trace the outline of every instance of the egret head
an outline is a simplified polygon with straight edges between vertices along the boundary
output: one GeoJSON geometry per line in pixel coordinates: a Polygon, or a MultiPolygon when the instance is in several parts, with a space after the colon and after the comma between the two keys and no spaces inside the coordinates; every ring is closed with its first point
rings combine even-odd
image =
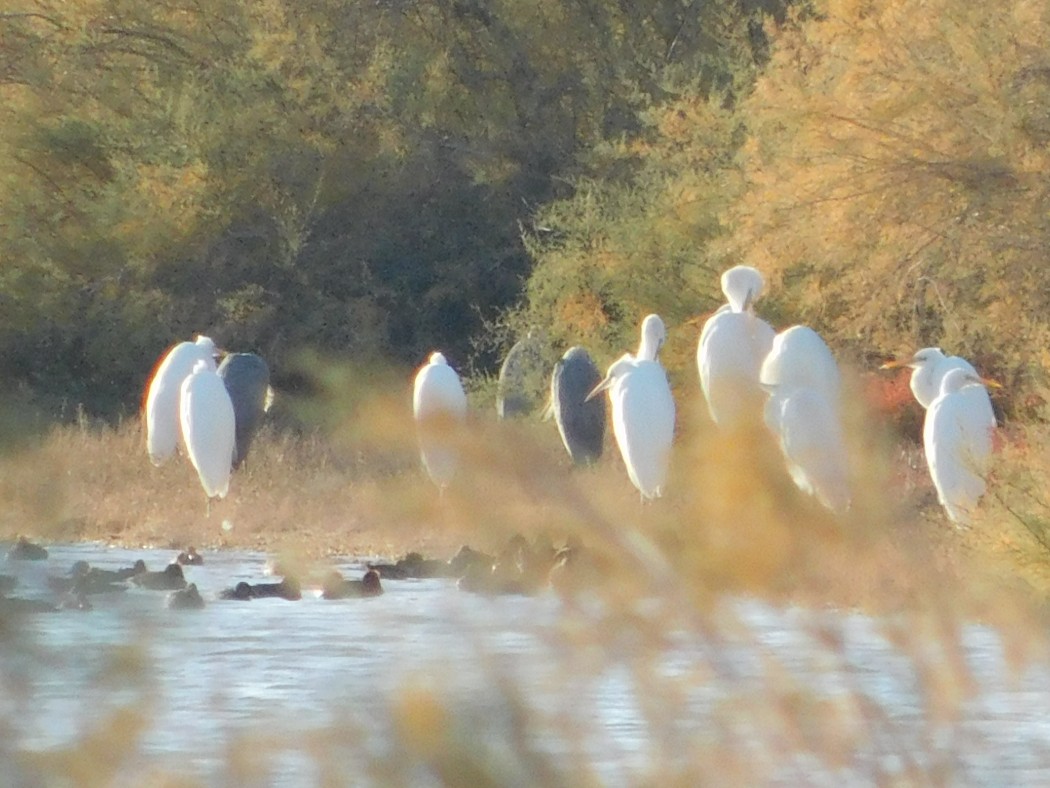
{"type": "Polygon", "coordinates": [[[751,266],[740,265],[730,268],[721,275],[721,288],[733,312],[742,312],[748,310],[753,302],[761,295],[764,287],[764,280],[760,272],[751,266]]]}
{"type": "Polygon", "coordinates": [[[646,316],[642,322],[641,331],[641,340],[637,354],[638,360],[646,360],[655,361],[661,347],[666,339],[666,328],[661,318],[654,313],[646,316]]]}
{"type": "Polygon", "coordinates": [[[964,369],[958,368],[953,368],[947,372],[941,380],[940,391],[941,395],[956,392],[969,385],[979,385],[983,382],[979,376],[964,369]]]}
{"type": "Polygon", "coordinates": [[[201,358],[209,358],[214,360],[219,358],[224,354],[218,348],[214,342],[210,337],[203,335],[198,335],[195,340],[195,344],[199,349],[201,358]]]}
{"type": "Polygon", "coordinates": [[[956,367],[949,370],[940,381],[940,394],[949,394],[970,386],[980,385],[995,388],[1002,388],[1002,384],[994,380],[983,377],[971,370],[964,368],[956,367]]]}
{"type": "Polygon", "coordinates": [[[615,384],[617,380],[622,379],[630,370],[634,368],[636,361],[630,354],[625,354],[610,366],[604,379],[601,381],[589,392],[584,401],[589,401],[615,384]]]}
{"type": "Polygon", "coordinates": [[[898,359],[887,362],[881,365],[879,369],[892,369],[904,367],[908,367],[912,369],[923,369],[934,365],[945,358],[945,355],[939,347],[928,347],[916,351],[912,357],[905,359],[898,359]]]}
{"type": "Polygon", "coordinates": [[[436,365],[447,365],[447,361],[445,357],[441,352],[435,351],[429,356],[428,363],[436,365]]]}

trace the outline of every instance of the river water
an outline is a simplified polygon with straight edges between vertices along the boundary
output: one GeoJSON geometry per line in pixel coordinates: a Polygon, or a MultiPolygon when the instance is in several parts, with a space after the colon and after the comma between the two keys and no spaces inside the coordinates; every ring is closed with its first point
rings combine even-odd
{"type": "MultiPolygon", "coordinates": [[[[751,600],[730,600],[701,624],[653,635],[644,629],[603,632],[601,604],[566,606],[556,595],[485,597],[462,592],[449,580],[386,581],[380,598],[327,601],[307,589],[302,600],[219,601],[216,594],[240,580],[263,583],[266,554],[243,551],[204,552],[205,564],[184,569],[209,603],[203,611],[169,610],[165,593],[140,589],[92,598],[94,609],[27,616],[0,646],[0,785],[52,785],[25,754],[55,755],[81,743],[122,707],[140,709],[146,721],[123,749],[111,785],[141,785],[143,775],[179,776],[199,785],[440,785],[440,756],[402,752],[405,698],[439,697],[448,714],[435,718],[445,746],[462,744],[505,785],[565,784],[637,785],[674,777],[683,784],[849,785],[853,784],[1050,785],[1050,666],[1039,660],[1011,669],[997,631],[976,624],[960,630],[957,648],[933,638],[895,637],[909,627],[852,613],[781,608],[751,600]]],[[[124,567],[141,558],[158,570],[175,556],[171,550],[128,550],[82,545],[51,545],[47,562],[0,562],[0,573],[18,575],[18,596],[44,595],[47,575],[63,575],[78,558],[104,568],[124,567]]],[[[334,564],[349,577],[360,577],[363,564],[350,558],[334,564]]]]}

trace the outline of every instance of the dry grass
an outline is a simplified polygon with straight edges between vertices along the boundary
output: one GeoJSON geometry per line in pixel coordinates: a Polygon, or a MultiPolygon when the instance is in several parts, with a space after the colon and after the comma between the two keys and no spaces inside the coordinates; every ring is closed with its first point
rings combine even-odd
{"type": "MultiPolygon", "coordinates": [[[[191,465],[180,456],[155,469],[147,461],[139,422],[131,420],[114,429],[81,423],[57,427],[0,458],[0,537],[23,533],[47,540],[95,540],[133,546],[239,547],[292,553],[314,560],[330,554],[397,557],[413,549],[443,558],[465,543],[492,550],[514,533],[560,541],[573,534],[626,575],[684,586],[699,603],[736,591],[826,604],[901,610],[948,596],[954,606],[986,599],[998,586],[1014,590],[1019,583],[1040,596],[1050,592],[1042,546],[1029,534],[1016,577],[1004,571],[1004,546],[1017,541],[1018,520],[999,504],[991,505],[977,527],[965,533],[951,528],[939,510],[919,449],[894,437],[885,414],[863,407],[850,412],[853,502],[848,515],[837,518],[795,489],[763,427],[731,436],[712,429],[697,397],[679,396],[679,429],[668,495],[654,505],[641,505],[624,472],[610,434],[603,462],[589,470],[572,469],[552,425],[534,421],[497,422],[488,412],[477,412],[457,440],[463,464],[452,486],[441,497],[419,467],[414,430],[402,392],[379,386],[365,393],[359,386],[342,405],[334,398],[309,405],[326,409],[323,427],[311,432],[263,428],[245,467],[235,473],[229,498],[207,505],[191,465]]],[[[1016,468],[1029,456],[1015,448],[1003,455],[1003,467],[1016,468]]],[[[866,403],[871,383],[855,382],[851,401],[866,403]]],[[[345,382],[339,377],[325,382],[325,391],[345,382]]]]}

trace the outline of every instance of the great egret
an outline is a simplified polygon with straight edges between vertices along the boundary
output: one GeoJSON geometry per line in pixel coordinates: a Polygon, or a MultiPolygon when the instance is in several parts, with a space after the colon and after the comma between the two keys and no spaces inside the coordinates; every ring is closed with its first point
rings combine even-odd
{"type": "Polygon", "coordinates": [[[963,526],[968,525],[979,500],[985,491],[987,467],[993,448],[993,433],[997,426],[994,415],[986,406],[988,395],[979,376],[960,367],[953,367],[943,376],[939,396],[930,404],[925,417],[923,435],[925,452],[932,479],[938,493],[939,500],[951,521],[963,526]]]}
{"type": "Polygon", "coordinates": [[[255,434],[268,407],[272,391],[269,386],[270,372],[265,360],[253,353],[230,353],[224,358],[217,370],[225,385],[234,409],[236,430],[236,447],[233,468],[239,467],[246,457],[255,434]]]}
{"type": "Polygon", "coordinates": [[[589,354],[584,348],[577,346],[568,350],[556,364],[551,379],[551,410],[563,442],[574,464],[585,465],[597,461],[602,455],[606,423],[606,407],[604,398],[599,397],[588,400],[588,395],[602,379],[600,372],[589,354]]]}
{"type": "Polygon", "coordinates": [[[498,417],[502,419],[526,415],[533,411],[541,401],[545,369],[541,344],[538,338],[530,331],[527,336],[514,344],[501,366],[498,379],[496,404],[498,417]]]}
{"type": "Polygon", "coordinates": [[[627,353],[610,366],[605,377],[588,395],[588,400],[608,389],[612,410],[614,434],[629,476],[645,501],[660,496],[666,483],[675,423],[675,405],[664,369],[655,358],[666,336],[663,321],[656,315],[649,315],[643,321],[641,343],[636,357],[627,353]]]}
{"type": "Polygon", "coordinates": [[[440,352],[433,352],[426,363],[415,375],[413,398],[413,410],[418,429],[422,463],[432,480],[442,491],[450,483],[458,464],[458,452],[450,440],[450,432],[465,421],[467,409],[467,399],[459,377],[440,352]]]}
{"type": "Polygon", "coordinates": [[[218,351],[213,341],[208,337],[202,335],[197,337],[195,342],[182,341],[171,349],[159,364],[149,384],[145,407],[148,453],[153,464],[159,466],[174,453],[179,439],[179,400],[182,383],[190,375],[198,361],[205,361],[213,371],[218,351]]]}
{"type": "Polygon", "coordinates": [[[180,400],[180,420],[188,456],[199,477],[202,486],[209,500],[213,497],[225,498],[228,493],[231,471],[236,448],[236,430],[234,408],[226,388],[218,374],[205,360],[197,360],[191,375],[182,384],[180,400]]]}
{"type": "Polygon", "coordinates": [[[800,489],[814,496],[826,507],[839,513],[849,507],[848,459],[839,411],[839,372],[833,356],[821,337],[809,327],[795,326],[775,336],[771,351],[761,366],[760,382],[770,394],[765,410],[766,423],[778,440],[790,475],[800,489]]]}
{"type": "MultiPolygon", "coordinates": [[[[910,359],[890,361],[879,367],[885,369],[908,367],[912,369],[910,380],[910,388],[915,398],[924,409],[928,409],[940,393],[942,381],[949,370],[958,368],[980,379],[976,370],[968,361],[958,356],[946,356],[939,347],[929,347],[918,350],[910,359]]],[[[988,409],[991,413],[991,403],[989,398],[988,409]]]]}
{"type": "Polygon", "coordinates": [[[759,374],[763,361],[772,348],[775,332],[770,325],[752,313],[751,306],[763,289],[763,277],[756,269],[746,266],[736,266],[723,273],[720,284],[728,302],[704,323],[697,349],[697,362],[702,389],[713,421],[720,427],[732,427],[760,417],[765,396],[759,384],[759,374]]]}

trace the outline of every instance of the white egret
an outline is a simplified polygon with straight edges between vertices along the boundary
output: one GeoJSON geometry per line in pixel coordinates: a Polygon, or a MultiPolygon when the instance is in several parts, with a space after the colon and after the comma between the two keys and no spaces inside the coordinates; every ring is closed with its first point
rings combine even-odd
{"type": "MultiPolygon", "coordinates": [[[[928,347],[918,350],[910,359],[890,361],[882,365],[882,369],[908,367],[913,370],[910,379],[910,388],[915,398],[924,409],[928,409],[940,393],[942,381],[949,370],[958,368],[980,379],[977,372],[970,362],[958,356],[946,356],[940,348],[928,347]]],[[[991,403],[986,391],[987,409],[991,413],[991,403]]]]}
{"type": "Polygon", "coordinates": [[[442,491],[448,486],[458,465],[458,453],[449,433],[465,421],[467,410],[467,399],[459,377],[440,352],[434,352],[416,374],[413,395],[413,410],[418,429],[421,457],[425,469],[432,480],[442,491]]]}
{"type": "Polygon", "coordinates": [[[817,333],[805,326],[795,326],[777,335],[760,371],[760,383],[771,394],[764,411],[766,423],[777,438],[791,476],[801,490],[816,497],[827,508],[839,512],[849,507],[848,459],[840,417],[839,394],[840,383],[837,365],[828,347],[817,333]]]}
{"type": "Polygon", "coordinates": [[[642,323],[642,340],[636,357],[627,353],[610,366],[606,376],[588,395],[588,400],[608,389],[612,410],[614,434],[630,479],[645,501],[660,496],[666,483],[675,423],[675,405],[664,369],[655,358],[666,335],[662,320],[656,315],[648,315],[642,323]]]}
{"type": "Polygon", "coordinates": [[[179,400],[182,383],[191,373],[197,361],[204,360],[213,371],[218,352],[214,343],[208,336],[198,336],[195,342],[184,341],[174,346],[157,366],[149,385],[145,406],[148,453],[153,464],[159,466],[175,452],[179,437],[179,400]]]}
{"type": "Polygon", "coordinates": [[[533,411],[542,400],[545,375],[545,367],[541,344],[538,338],[530,331],[527,336],[513,345],[503,363],[498,376],[496,403],[498,418],[503,419],[526,415],[533,411]]]}
{"type": "Polygon", "coordinates": [[[236,450],[236,422],[233,404],[222,380],[214,368],[202,359],[196,362],[192,372],[182,383],[180,401],[180,422],[188,456],[199,477],[202,486],[209,500],[213,497],[225,498],[228,493],[230,477],[236,450]]]}
{"type": "Polygon", "coordinates": [[[224,358],[217,371],[224,383],[233,405],[236,425],[236,449],[233,467],[237,468],[245,460],[252,441],[265,413],[269,408],[272,391],[269,386],[270,372],[265,360],[253,353],[230,353],[224,358]]]}
{"type": "Polygon", "coordinates": [[[989,395],[982,384],[987,382],[976,374],[955,366],[944,375],[938,397],[930,405],[926,413],[923,432],[924,446],[929,469],[941,503],[951,521],[962,526],[968,525],[979,500],[985,491],[988,465],[993,449],[993,433],[997,426],[994,414],[985,406],[989,395]]]}
{"type": "Polygon", "coordinates": [[[752,313],[751,306],[763,289],[763,277],[756,269],[746,266],[736,266],[723,273],[720,283],[728,301],[703,326],[697,350],[697,362],[702,389],[713,421],[720,427],[732,427],[760,417],[765,395],[759,383],[759,374],[763,361],[771,350],[775,333],[770,325],[752,313]]]}
{"type": "Polygon", "coordinates": [[[598,461],[603,450],[606,422],[606,407],[604,398],[598,397],[588,400],[588,395],[602,379],[600,372],[589,354],[584,348],[577,346],[568,350],[556,364],[551,379],[551,411],[566,449],[576,465],[585,465],[598,461]]]}

